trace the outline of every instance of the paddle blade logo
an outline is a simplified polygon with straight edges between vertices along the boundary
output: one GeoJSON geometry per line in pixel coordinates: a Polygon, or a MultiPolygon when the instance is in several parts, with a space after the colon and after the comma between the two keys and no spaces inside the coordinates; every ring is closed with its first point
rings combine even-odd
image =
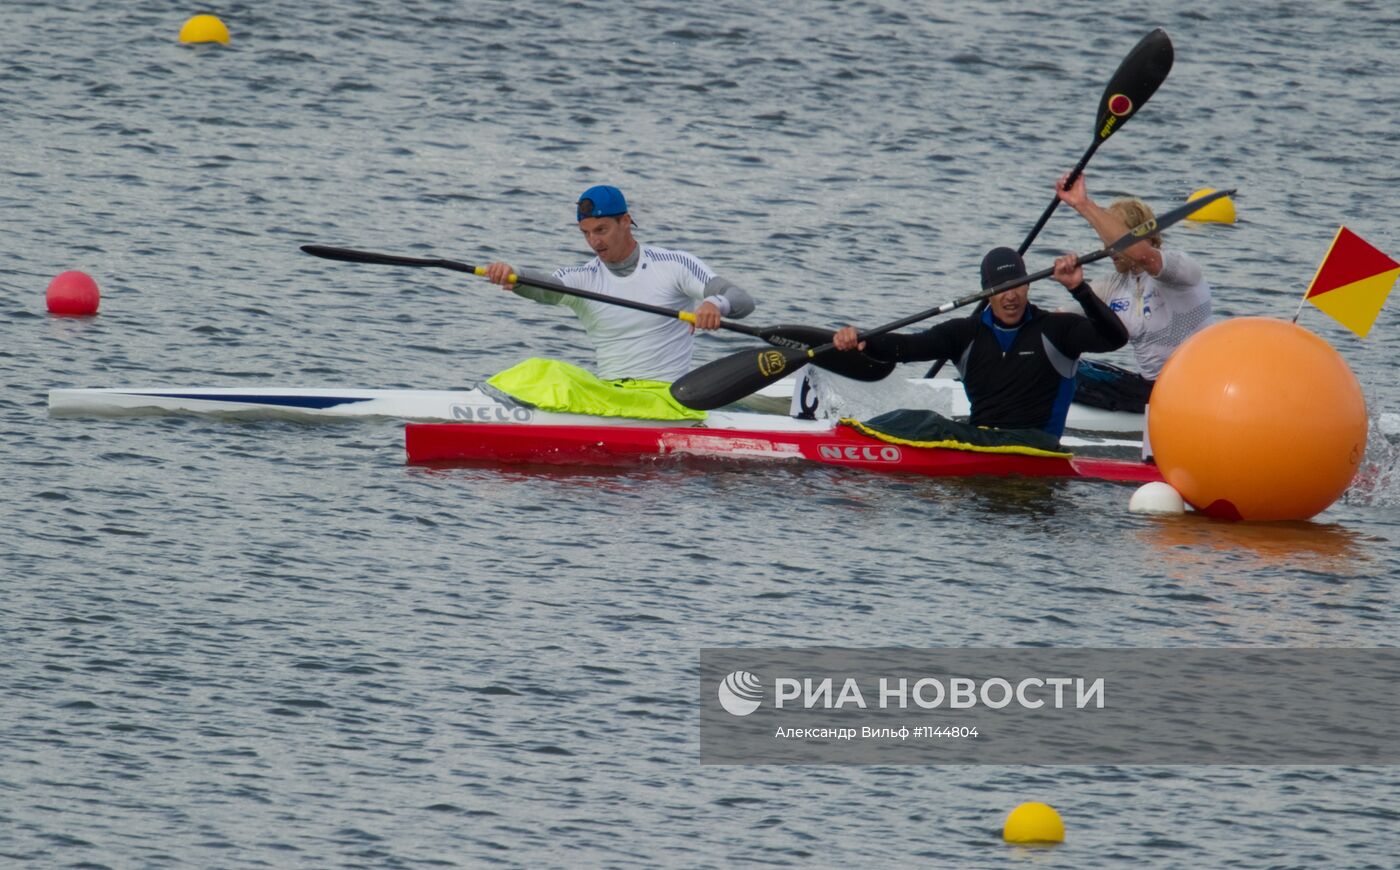
{"type": "Polygon", "coordinates": [[[1115,131],[1117,126],[1128,118],[1133,112],[1135,107],[1131,98],[1119,92],[1109,97],[1105,104],[1106,114],[1102,116],[1102,122],[1098,134],[1100,140],[1106,139],[1115,131]]]}
{"type": "Polygon", "coordinates": [[[758,359],[758,368],[765,377],[770,377],[785,370],[786,366],[785,358],[781,352],[773,350],[760,352],[758,359]]]}
{"type": "Polygon", "coordinates": [[[1152,218],[1132,229],[1132,234],[1138,238],[1144,238],[1149,236],[1157,230],[1158,224],[1157,218],[1152,218]]]}
{"type": "Polygon", "coordinates": [[[747,671],[733,671],[721,681],[718,691],[718,696],[721,706],[731,715],[739,717],[747,716],[757,710],[762,701],[763,695],[762,683],[758,677],[747,671]]]}

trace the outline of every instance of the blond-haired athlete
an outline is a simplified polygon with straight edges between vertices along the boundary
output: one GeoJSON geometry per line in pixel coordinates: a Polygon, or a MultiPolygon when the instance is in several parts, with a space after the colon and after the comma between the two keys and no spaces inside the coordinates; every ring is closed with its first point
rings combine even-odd
{"type": "MultiPolygon", "coordinates": [[[[1208,323],[1212,312],[1212,292],[1199,266],[1183,252],[1173,248],[1163,248],[1161,235],[1155,234],[1114,256],[1115,274],[1094,283],[1095,291],[1127,327],[1145,399],[1168,357],[1185,340],[1208,323]]],[[[1134,227],[1154,218],[1152,210],[1138,198],[1117,199],[1106,207],[1095,202],[1089,195],[1083,174],[1067,190],[1063,188],[1068,176],[1062,176],[1056,186],[1057,196],[1084,217],[1106,245],[1110,244],[1134,227]]],[[[1081,374],[1081,387],[1093,370],[1081,374]]]]}

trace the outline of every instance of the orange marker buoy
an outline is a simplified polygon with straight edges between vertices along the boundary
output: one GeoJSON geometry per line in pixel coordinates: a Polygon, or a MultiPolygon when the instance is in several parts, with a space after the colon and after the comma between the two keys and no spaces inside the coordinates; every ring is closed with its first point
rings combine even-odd
{"type": "Polygon", "coordinates": [[[46,293],[46,302],[48,310],[52,314],[72,316],[96,315],[99,305],[100,294],[97,283],[88,275],[80,271],[65,271],[54,278],[48,286],[46,293]]]}
{"type": "Polygon", "coordinates": [[[1149,405],[1149,435],[1162,476],[1196,509],[1217,518],[1252,520],[1297,520],[1310,518],[1336,501],[1352,481],[1365,451],[1368,427],[1365,401],[1359,383],[1340,355],[1321,338],[1295,324],[1267,318],[1236,318],[1204,328],[1177,349],[1160,372],[1149,405]]]}

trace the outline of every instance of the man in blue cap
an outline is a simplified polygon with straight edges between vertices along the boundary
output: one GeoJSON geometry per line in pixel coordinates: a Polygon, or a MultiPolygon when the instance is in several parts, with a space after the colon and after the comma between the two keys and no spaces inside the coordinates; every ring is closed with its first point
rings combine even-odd
{"type": "Polygon", "coordinates": [[[511,274],[522,274],[509,264],[495,261],[486,268],[491,281],[539,303],[566,305],[575,311],[595,347],[597,377],[606,381],[629,380],[672,382],[691,369],[694,328],[714,329],[722,318],[739,319],[753,311],[755,305],[747,292],[717,274],[691,253],[640,244],[633,236],[634,224],[621,190],[603,184],[584,191],[577,201],[577,225],[596,258],[580,266],[562,268],[553,273],[554,280],[570,287],[674,309],[693,310],[697,318],[693,328],[679,320],[508,282],[511,274]]]}
{"type": "MultiPolygon", "coordinates": [[[[1029,283],[992,296],[986,309],[972,316],[942,322],[923,332],[911,334],[881,334],[861,342],[855,327],[845,327],[833,337],[838,350],[862,350],[873,358],[903,362],[947,359],[956,364],[971,405],[970,424],[975,428],[1024,431],[1037,430],[1059,442],[1073,393],[1075,372],[1080,355],[1087,352],[1103,353],[1125,346],[1129,334],[1121,321],[1093,292],[1074,253],[1055,260],[1053,278],[1065,287],[1082,309],[1084,314],[1045,311],[1028,302],[1029,283]]],[[[1002,247],[991,250],[981,263],[982,285],[984,289],[1027,275],[1021,256],[1013,249],[1002,247]]]]}

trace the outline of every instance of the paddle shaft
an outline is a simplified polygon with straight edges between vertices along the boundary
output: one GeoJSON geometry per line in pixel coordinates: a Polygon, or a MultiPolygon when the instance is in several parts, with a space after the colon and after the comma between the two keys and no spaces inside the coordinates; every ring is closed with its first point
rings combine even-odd
{"type": "MultiPolygon", "coordinates": [[[[1099,104],[1099,111],[1096,117],[1093,140],[1067,177],[1063,189],[1067,190],[1076,182],[1099,147],[1146,103],[1168,75],[1174,60],[1174,49],[1165,32],[1158,27],[1147,34],[1126,55],[1107,83],[1099,104]],[[1120,103],[1126,99],[1126,108],[1120,103]]],[[[1055,195],[1017,249],[1023,256],[1061,203],[1060,198],[1055,195]]],[[[925,377],[933,378],[947,361],[940,360],[929,369],[925,377]]]]}
{"type": "MultiPolygon", "coordinates": [[[[1060,197],[1056,196],[1045,209],[1033,227],[1017,249],[1019,254],[1024,255],[1030,246],[1061,203],[1060,197]]],[[[1104,140],[1096,138],[1075,166],[1067,178],[1063,186],[1064,190],[1068,191],[1078,179],[1092,157],[1104,140]]]]}
{"type": "MultiPolygon", "coordinates": [[[[1060,204],[1061,200],[1056,196],[1042,213],[1036,223],[1017,249],[1018,253],[1023,256],[1060,204]]],[[[1095,140],[1082,156],[1065,181],[1063,189],[1068,190],[1080,176],[1094,154],[1105,139],[1095,138],[1095,140]]],[[[939,360],[926,371],[925,378],[930,379],[936,377],[948,360],[939,360]]],[[[1091,262],[1086,259],[1081,259],[1080,263],[1091,262]]]]}
{"type": "MultiPolygon", "coordinates": [[[[1054,272],[1053,266],[1019,278],[1013,278],[987,289],[956,299],[907,317],[859,333],[858,338],[862,340],[892,331],[935,316],[946,313],[969,304],[990,298],[1002,292],[1052,276],[1054,272]]],[[[1112,255],[1116,250],[1104,249],[1092,253],[1079,256],[1078,261],[1079,265],[1091,263],[1112,255]]],[[[821,346],[809,349],[808,354],[812,356],[836,349],[832,342],[821,346]]]]}
{"type": "MultiPolygon", "coordinates": [[[[327,259],[349,262],[444,269],[482,276],[487,272],[485,267],[439,258],[422,258],[319,245],[305,245],[300,249],[309,254],[327,259]]],[[[695,324],[695,313],[667,308],[575,288],[554,281],[511,275],[510,281],[567,295],[638,310],[695,324]]],[[[788,325],[757,327],[721,320],[719,328],[758,338],[772,345],[795,350],[805,350],[830,333],[808,327],[788,325]]],[[[880,380],[894,369],[894,363],[877,362],[862,354],[852,354],[830,358],[822,364],[838,374],[864,381],[880,380]]]]}
{"type": "MultiPolygon", "coordinates": [[[[819,362],[822,354],[839,355],[832,342],[805,350],[745,350],[706,364],[684,375],[672,384],[671,395],[690,408],[709,410],[738,400],[811,363],[819,362]]],[[[1077,257],[1080,264],[1092,262],[1122,251],[1167,228],[1215,200],[1234,193],[1228,189],[1197,199],[1136,227],[1104,249],[1077,257]]],[[[1053,274],[1052,268],[1023,277],[1010,279],[987,289],[860,333],[859,338],[869,338],[995,295],[1053,274]]]]}
{"type": "MultiPolygon", "coordinates": [[[[1133,228],[1106,248],[1088,254],[1078,255],[1078,262],[1081,266],[1116,254],[1176,223],[1208,204],[1236,192],[1232,189],[1213,193],[1190,202],[1133,228]]],[[[860,333],[862,339],[885,333],[996,295],[1007,290],[1052,276],[1054,272],[1053,266],[1028,275],[1022,278],[1013,278],[989,288],[860,333]]],[[[808,350],[809,357],[835,348],[833,343],[808,350]]]]}
{"type": "MultiPolygon", "coordinates": [[[[315,256],[339,261],[445,269],[482,276],[487,274],[486,267],[438,258],[420,258],[378,253],[320,245],[303,245],[300,250],[315,256]]],[[[682,311],[574,288],[555,281],[525,277],[513,273],[510,277],[511,282],[539,288],[567,295],[652,313],[694,324],[695,316],[693,312],[682,311]]],[[[766,340],[762,329],[741,324],[722,321],[719,327],[766,340]]]]}
{"type": "MultiPolygon", "coordinates": [[[[1108,82],[1101,98],[1095,124],[1093,140],[1067,178],[1063,189],[1068,190],[1080,176],[1098,148],[1130,119],[1150,98],[1165,80],[1174,62],[1174,47],[1164,30],[1156,28],[1143,37],[1126,55],[1108,82]]],[[[1061,202],[1057,195],[1051,201],[1019,247],[1017,252],[1024,255],[1061,202]]]]}

